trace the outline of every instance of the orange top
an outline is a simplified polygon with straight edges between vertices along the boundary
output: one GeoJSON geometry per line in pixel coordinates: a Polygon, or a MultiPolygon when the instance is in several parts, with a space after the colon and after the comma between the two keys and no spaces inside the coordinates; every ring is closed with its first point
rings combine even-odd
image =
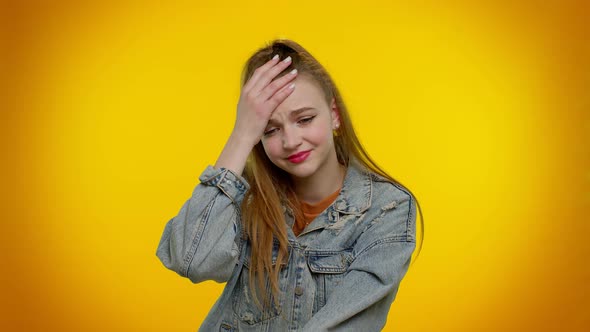
{"type": "Polygon", "coordinates": [[[320,214],[333,203],[333,202],[338,196],[340,192],[341,188],[336,191],[319,202],[315,204],[310,204],[302,201],[301,208],[304,216],[304,220],[295,220],[293,227],[294,234],[297,236],[304,230],[306,226],[310,223],[320,214]]]}

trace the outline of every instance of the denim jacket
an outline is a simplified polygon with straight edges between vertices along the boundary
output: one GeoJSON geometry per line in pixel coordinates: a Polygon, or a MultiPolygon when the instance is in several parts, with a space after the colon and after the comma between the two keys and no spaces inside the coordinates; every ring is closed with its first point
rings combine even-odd
{"type": "MultiPolygon", "coordinates": [[[[276,306],[272,300],[262,310],[255,304],[248,289],[250,245],[244,238],[239,206],[250,186],[244,178],[227,169],[218,169],[208,166],[199,177],[200,181],[177,215],[166,223],[156,254],[165,267],[196,283],[207,280],[228,283],[198,331],[380,331],[385,324],[389,309],[396,296],[400,283],[407,271],[415,246],[416,214],[415,199],[408,191],[352,162],[347,170],[342,188],[336,200],[304,229],[298,237],[293,234],[293,211],[283,208],[288,225],[288,262],[279,273],[280,298],[276,306]]],[[[276,261],[277,246],[275,241],[272,261],[276,261]]],[[[266,293],[272,298],[269,286],[266,293]]]]}

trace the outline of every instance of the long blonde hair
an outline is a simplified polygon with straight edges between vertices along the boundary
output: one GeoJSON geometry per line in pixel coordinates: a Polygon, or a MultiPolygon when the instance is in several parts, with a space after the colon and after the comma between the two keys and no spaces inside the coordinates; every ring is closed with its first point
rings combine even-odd
{"type": "MultiPolygon", "coordinates": [[[[251,245],[249,288],[257,305],[261,306],[254,285],[255,280],[262,293],[263,298],[267,301],[266,280],[268,280],[276,305],[279,291],[278,276],[281,268],[288,259],[287,225],[284,214],[283,205],[292,211],[296,220],[302,219],[300,204],[288,173],[274,165],[267,156],[260,141],[250,153],[244,172],[244,176],[250,184],[250,189],[246,194],[241,207],[245,233],[251,245]],[[275,265],[272,256],[273,245],[279,245],[275,265]]],[[[361,144],[354,130],[349,114],[338,89],[325,69],[312,55],[296,42],[286,39],[276,39],[254,53],[244,65],[241,82],[242,88],[251,77],[256,69],[268,61],[277,53],[283,59],[290,55],[293,63],[274,79],[276,79],[296,68],[300,74],[315,80],[322,89],[328,105],[334,99],[339,112],[340,126],[334,140],[338,162],[348,167],[351,156],[367,168],[409,191],[406,187],[389,175],[372,160],[361,144]]],[[[422,225],[422,239],[424,226],[420,205],[416,199],[422,225]]],[[[421,241],[419,251],[422,246],[421,241]]]]}

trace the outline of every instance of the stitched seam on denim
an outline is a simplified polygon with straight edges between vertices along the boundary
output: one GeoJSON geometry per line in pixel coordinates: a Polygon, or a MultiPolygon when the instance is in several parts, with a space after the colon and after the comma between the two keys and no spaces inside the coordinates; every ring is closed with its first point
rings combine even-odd
{"type": "Polygon", "coordinates": [[[210,176],[202,180],[201,183],[209,185],[215,185],[215,183],[209,183],[215,178],[219,176],[225,171],[223,168],[219,169],[216,169],[212,167],[206,172],[212,172],[214,173],[210,176]]]}
{"type": "Polygon", "coordinates": [[[237,300],[238,293],[236,292],[236,288],[239,284],[241,275],[243,272],[243,259],[242,255],[245,255],[245,251],[242,251],[239,256],[237,266],[232,274],[232,276],[224,288],[224,292],[228,289],[228,295],[225,299],[224,303],[218,307],[223,311],[226,305],[230,305],[233,312],[235,314],[234,319],[234,325],[238,325],[238,317],[234,306],[237,300]],[[236,274],[235,271],[240,271],[236,274]]]}
{"type": "Polygon", "coordinates": [[[238,239],[238,257],[241,257],[242,251],[244,248],[246,240],[246,234],[243,225],[242,216],[240,207],[236,207],[236,218],[235,220],[237,228],[236,236],[238,239]]]}
{"type": "Polygon", "coordinates": [[[415,242],[413,241],[407,241],[407,236],[405,235],[397,235],[399,236],[395,236],[381,239],[375,241],[358,253],[355,257],[355,259],[362,255],[362,254],[375,247],[381,244],[398,243],[402,243],[415,242]]]}
{"type": "Polygon", "coordinates": [[[327,250],[325,251],[321,250],[311,250],[307,251],[307,256],[332,256],[337,254],[341,254],[342,251],[347,251],[345,250],[327,250]]]}
{"type": "Polygon", "coordinates": [[[306,260],[308,260],[309,264],[313,271],[322,272],[345,272],[347,268],[353,261],[352,255],[347,255],[340,251],[309,251],[306,255],[306,260]],[[311,262],[311,257],[332,257],[336,255],[339,255],[340,259],[344,258],[345,262],[340,263],[346,263],[341,266],[331,267],[327,267],[319,266],[311,262]]]}
{"type": "Polygon", "coordinates": [[[347,267],[335,268],[337,267],[332,268],[328,267],[316,267],[315,266],[314,271],[321,272],[327,272],[342,273],[346,272],[347,267]]]}
{"type": "Polygon", "coordinates": [[[414,217],[412,213],[413,211],[413,198],[409,193],[408,195],[410,196],[409,201],[409,208],[407,221],[406,226],[406,240],[409,242],[415,242],[415,240],[412,235],[412,234],[416,231],[412,229],[411,221],[412,221],[414,217]]]}
{"type": "MultiPolygon", "coordinates": [[[[411,228],[411,223],[413,215],[412,214],[412,207],[414,203],[414,198],[410,192],[408,191],[403,187],[397,184],[394,184],[395,188],[396,187],[400,190],[408,195],[409,205],[408,217],[406,221],[406,241],[411,242],[415,242],[415,239],[412,239],[411,231],[412,232],[416,231],[412,229],[411,228]]],[[[401,202],[405,202],[405,199],[404,201],[401,202]]]]}
{"type": "MultiPolygon", "coordinates": [[[[184,260],[185,265],[183,269],[184,276],[187,277],[190,269],[190,265],[193,260],[203,234],[205,226],[208,221],[210,213],[218,195],[220,195],[218,192],[207,206],[205,212],[198,222],[196,227],[195,234],[193,235],[190,249],[187,253],[184,260]]],[[[187,216],[190,209],[187,206],[187,216]]]]}
{"type": "Polygon", "coordinates": [[[232,180],[240,190],[242,192],[246,191],[247,190],[249,185],[245,179],[233,171],[229,169],[226,169],[226,171],[230,176],[230,180],[232,180]]]}
{"type": "Polygon", "coordinates": [[[222,183],[224,181],[226,174],[227,176],[227,172],[228,171],[224,172],[222,177],[221,177],[216,185],[233,203],[237,205],[236,200],[235,202],[235,197],[228,192],[223,186],[222,183]]]}
{"type": "Polygon", "coordinates": [[[373,193],[373,181],[369,172],[369,195],[368,204],[366,207],[366,208],[361,209],[360,213],[361,212],[364,212],[369,209],[372,205],[373,193]]]}
{"type": "MultiPolygon", "coordinates": [[[[346,264],[342,264],[345,263],[341,261],[342,265],[340,266],[320,266],[313,264],[309,264],[311,265],[315,268],[312,269],[316,271],[327,272],[345,272],[347,267],[346,264]]],[[[342,257],[342,255],[338,255],[341,257],[342,257]]]]}
{"type": "MultiPolygon", "coordinates": [[[[415,231],[411,228],[411,223],[413,215],[412,214],[412,207],[414,203],[414,198],[410,192],[408,191],[403,187],[397,184],[394,184],[395,188],[396,187],[403,192],[407,194],[409,203],[408,216],[406,220],[406,241],[409,242],[415,242],[415,239],[412,239],[411,232],[415,231]]],[[[405,200],[398,202],[401,203],[407,201],[405,200]]]]}
{"type": "Polygon", "coordinates": [[[202,184],[210,186],[215,186],[219,188],[234,201],[238,197],[243,194],[247,191],[248,187],[238,175],[232,171],[228,169],[222,168],[213,175],[201,181],[202,184]],[[233,195],[229,195],[227,190],[223,189],[222,186],[225,180],[238,191],[233,195]]]}

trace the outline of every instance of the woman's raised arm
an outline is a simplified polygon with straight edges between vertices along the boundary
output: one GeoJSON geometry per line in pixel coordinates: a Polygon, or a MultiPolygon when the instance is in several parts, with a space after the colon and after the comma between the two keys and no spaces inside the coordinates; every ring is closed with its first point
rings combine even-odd
{"type": "Polygon", "coordinates": [[[214,280],[218,282],[224,282],[228,280],[233,270],[241,249],[239,207],[249,186],[245,179],[229,170],[225,169],[216,169],[208,165],[199,178],[201,182],[195,187],[191,196],[183,205],[178,214],[167,222],[158,246],[156,254],[160,260],[168,269],[172,270],[196,283],[206,280],[214,280]]]}
{"type": "Polygon", "coordinates": [[[224,282],[229,279],[241,250],[241,222],[240,209],[241,203],[249,187],[247,180],[242,177],[248,155],[261,138],[272,113],[281,102],[293,91],[294,85],[286,85],[297,76],[295,71],[273,81],[271,80],[291,64],[290,57],[281,62],[277,56],[255,70],[254,74],[244,86],[238,103],[236,120],[233,131],[226,143],[214,167],[208,166],[199,177],[200,183],[195,187],[191,196],[183,205],[178,214],[167,222],[158,246],[156,254],[165,266],[195,283],[207,280],[224,282]]]}

